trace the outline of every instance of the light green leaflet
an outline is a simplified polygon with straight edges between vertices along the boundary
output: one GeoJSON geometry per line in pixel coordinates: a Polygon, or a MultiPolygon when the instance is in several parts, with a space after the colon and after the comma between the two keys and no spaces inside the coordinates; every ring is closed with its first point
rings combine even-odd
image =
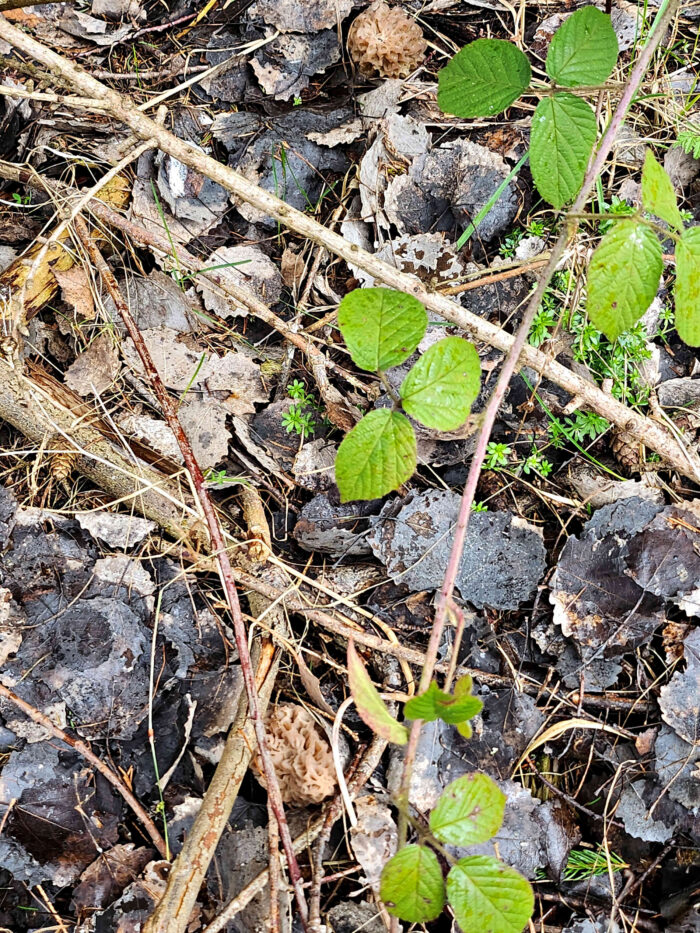
{"type": "Polygon", "coordinates": [[[538,104],[532,119],[530,149],[530,162],[533,179],[540,194],[555,207],[559,208],[573,199],[581,187],[596,135],[596,120],[590,105],[584,100],[569,93],[558,93],[550,97],[543,98],[538,104]]]}
{"type": "Polygon", "coordinates": [[[642,200],[644,209],[665,221],[678,230],[683,230],[683,222],[677,204],[676,195],[669,177],[650,150],[647,150],[642,173],[642,200]]]}
{"type": "Polygon", "coordinates": [[[400,392],[403,407],[406,412],[428,427],[445,431],[454,430],[464,423],[480,388],[480,364],[478,355],[473,345],[460,337],[447,337],[430,347],[419,359],[404,379],[400,392]]]}
{"type": "Polygon", "coordinates": [[[504,110],[518,98],[529,85],[531,77],[531,68],[526,56],[513,44],[505,40],[479,39],[463,47],[438,74],[438,105],[445,112],[464,118],[494,115],[504,110]]]}
{"type": "Polygon", "coordinates": [[[335,465],[335,475],[342,502],[379,498],[396,489],[410,478],[416,468],[416,442],[412,426],[405,416],[398,412],[387,409],[380,409],[367,414],[344,438],[337,453],[335,465]]]}
{"type": "Polygon", "coordinates": [[[424,846],[416,845],[406,845],[384,865],[381,878],[380,895],[389,913],[411,923],[423,923],[435,919],[442,911],[445,901],[445,887],[441,868],[435,853],[424,846]]]}
{"type": "Polygon", "coordinates": [[[675,324],[679,335],[684,342],[693,347],[700,346],[700,227],[696,226],[685,231],[676,247],[676,282],[674,294],[675,298],[675,324]]]}
{"type": "Polygon", "coordinates": [[[639,320],[648,308],[656,295],[663,266],[661,245],[654,232],[646,225],[633,220],[624,220],[617,223],[610,232],[606,234],[592,256],[588,272],[588,315],[593,324],[612,341],[639,320]]]}
{"type": "Polygon", "coordinates": [[[343,298],[338,309],[338,323],[353,360],[360,368],[375,372],[399,365],[413,353],[426,331],[428,320],[425,308],[417,299],[404,293],[384,288],[366,288],[353,290],[343,298]]]}
{"type": "Polygon", "coordinates": [[[392,717],[378,692],[374,686],[353,644],[350,640],[348,644],[347,662],[349,686],[358,713],[362,719],[376,734],[390,742],[401,745],[406,744],[408,737],[408,730],[392,717]]]}
{"type": "Polygon", "coordinates": [[[459,925],[463,931],[488,931],[492,933],[520,933],[530,918],[534,905],[534,898],[531,886],[518,872],[494,858],[486,856],[472,856],[460,860],[451,868],[447,880],[447,896],[459,925]]]}
{"type": "Polygon", "coordinates": [[[484,842],[494,836],[502,824],[506,798],[494,781],[486,775],[478,772],[458,778],[445,788],[430,816],[430,829],[441,842],[458,846],[467,846],[484,842]]]}
{"type": "Polygon", "coordinates": [[[615,65],[618,54],[618,42],[609,16],[592,6],[586,6],[572,14],[556,32],[551,42],[546,61],[546,69],[549,76],[560,86],[572,87],[596,85],[607,80],[615,65]]]}

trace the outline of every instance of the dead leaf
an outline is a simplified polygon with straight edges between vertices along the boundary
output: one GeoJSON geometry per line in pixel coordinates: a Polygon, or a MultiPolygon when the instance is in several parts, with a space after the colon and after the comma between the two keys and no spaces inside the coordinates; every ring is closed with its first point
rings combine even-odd
{"type": "MultiPolygon", "coordinates": [[[[267,306],[273,305],[280,300],[283,283],[283,278],[276,265],[259,247],[253,246],[220,247],[205,260],[205,267],[224,282],[249,291],[267,306]]],[[[197,290],[201,295],[206,308],[224,318],[247,315],[250,311],[247,307],[199,276],[195,281],[197,290]]]]}
{"type": "Polygon", "coordinates": [[[102,334],[94,339],[84,353],[80,354],[66,372],[65,377],[66,385],[81,396],[95,395],[100,396],[114,384],[120,370],[118,352],[110,334],[102,334]]]}
{"type": "Polygon", "coordinates": [[[684,656],[686,667],[685,672],[676,672],[668,685],[661,688],[659,702],[664,721],[673,728],[680,737],[692,745],[700,745],[700,629],[693,629],[684,642],[684,656]]]}
{"type": "Polygon", "coordinates": [[[90,281],[83,266],[78,263],[68,269],[62,270],[55,267],[53,274],[61,289],[63,298],[83,319],[92,320],[96,317],[90,281]]]}

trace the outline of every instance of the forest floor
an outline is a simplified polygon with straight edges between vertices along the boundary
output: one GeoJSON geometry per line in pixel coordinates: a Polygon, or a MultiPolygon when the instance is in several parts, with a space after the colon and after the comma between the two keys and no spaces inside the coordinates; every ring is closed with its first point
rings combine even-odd
{"type": "MultiPolygon", "coordinates": [[[[263,786],[244,680],[253,676],[266,721],[312,930],[379,933],[389,922],[378,895],[381,869],[397,844],[396,800],[404,751],[373,736],[348,699],[348,636],[393,710],[416,691],[480,421],[447,433],[417,426],[418,468],[409,482],[382,499],[341,503],[333,474],[337,446],[361,414],[386,405],[414,358],[391,371],[388,385],[354,365],[337,326],[337,304],[353,289],[419,283],[428,297],[451,300],[451,321],[428,306],[430,324],[417,356],[445,334],[473,338],[482,362],[482,386],[473,411],[484,411],[512,335],[565,220],[537,195],[526,160],[533,107],[526,99],[496,118],[457,119],[436,106],[437,73],[464,44],[487,36],[517,43],[540,76],[553,33],[575,6],[565,1],[511,4],[503,0],[405,0],[392,4],[413,27],[407,77],[386,77],[402,27],[383,38],[374,72],[359,69],[348,54],[348,33],[368,0],[92,0],[92,4],[49,3],[7,10],[0,18],[0,295],[2,299],[0,540],[0,931],[163,933],[302,929],[281,856],[280,829],[263,786]],[[247,179],[246,195],[180,160],[70,75],[73,62],[177,137],[247,179]],[[286,224],[255,201],[259,188],[300,212],[286,224]],[[61,65],[15,45],[16,29],[59,54],[61,65]],[[496,345],[477,338],[479,322],[499,329],[496,345]],[[232,567],[213,555],[212,520],[232,567]],[[338,788],[337,765],[344,767],[353,803],[338,788]],[[325,243],[314,222],[348,246],[325,243]],[[142,360],[149,350],[161,385],[142,360]]],[[[667,240],[660,292],[640,322],[612,343],[586,319],[586,265],[609,220],[592,217],[567,245],[527,338],[535,353],[511,381],[488,444],[436,668],[440,684],[453,659],[484,705],[469,740],[441,720],[423,725],[410,794],[418,826],[453,779],[479,770],[497,781],[506,798],[505,821],[493,839],[464,851],[497,855],[534,884],[532,928],[539,932],[700,931],[700,484],[605,414],[605,398],[620,402],[695,451],[700,427],[700,358],[674,331],[674,258],[667,240]],[[556,382],[553,360],[598,391],[598,409],[556,382]]],[[[686,225],[700,223],[699,4],[677,11],[594,188],[589,213],[627,215],[639,209],[641,168],[649,148],[670,175],[686,225]]],[[[608,86],[593,101],[603,131],[655,17],[657,5],[616,0],[611,12],[621,54],[608,86]]],[[[447,914],[429,928],[448,929],[447,914]]]]}

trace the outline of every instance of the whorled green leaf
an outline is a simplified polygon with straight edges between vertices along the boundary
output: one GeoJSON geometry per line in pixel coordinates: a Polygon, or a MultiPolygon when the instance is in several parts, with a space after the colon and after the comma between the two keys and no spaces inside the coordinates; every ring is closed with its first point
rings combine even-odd
{"type": "Polygon", "coordinates": [[[470,695],[454,696],[441,690],[435,682],[431,682],[427,691],[414,697],[407,701],[404,707],[404,714],[406,718],[414,720],[432,721],[439,719],[450,724],[459,724],[477,715],[483,707],[482,701],[470,695]]]}
{"type": "Polygon", "coordinates": [[[347,662],[349,686],[359,716],[377,735],[389,742],[401,745],[406,744],[408,737],[408,729],[393,718],[371,680],[355,648],[351,639],[348,644],[347,662]]]}
{"type": "Polygon", "coordinates": [[[631,219],[619,221],[603,238],[594,252],[589,265],[587,286],[588,294],[587,310],[590,321],[612,341],[642,317],[656,295],[662,270],[662,248],[654,232],[647,226],[631,219]]]}
{"type": "Polygon", "coordinates": [[[416,441],[412,426],[406,417],[400,413],[389,409],[380,409],[367,414],[345,437],[339,447],[335,463],[335,476],[342,502],[379,498],[396,489],[410,478],[416,467],[416,441]]]}
{"type": "Polygon", "coordinates": [[[427,427],[445,431],[454,430],[464,423],[479,392],[480,384],[480,364],[479,357],[473,345],[462,337],[447,337],[432,345],[419,359],[411,369],[402,383],[400,394],[404,410],[427,427]]]}
{"type": "Polygon", "coordinates": [[[442,793],[430,815],[430,829],[439,840],[445,843],[458,846],[467,846],[484,842],[491,838],[502,825],[506,798],[494,781],[484,773],[472,773],[459,778],[448,785],[442,793]]]}
{"type": "Polygon", "coordinates": [[[414,297],[401,292],[385,288],[365,288],[352,291],[343,298],[338,309],[338,323],[353,361],[360,368],[371,371],[383,370],[400,364],[414,352],[425,333],[428,321],[427,314],[422,304],[414,297]]]}
{"type": "Polygon", "coordinates": [[[558,93],[540,101],[532,118],[530,148],[530,163],[533,179],[540,194],[557,209],[573,199],[580,189],[596,137],[596,120],[592,109],[586,101],[569,93],[558,93]]]}
{"type": "Polygon", "coordinates": [[[656,159],[651,150],[647,150],[643,167],[642,178],[642,202],[645,210],[664,220],[672,226],[679,230],[683,230],[683,221],[678,207],[676,195],[669,177],[666,172],[656,159]]]}
{"type": "Polygon", "coordinates": [[[678,334],[685,343],[694,347],[700,346],[700,225],[685,230],[676,248],[676,281],[674,294],[675,298],[675,323],[678,334]]]}
{"type": "Polygon", "coordinates": [[[491,933],[520,933],[532,915],[534,900],[532,888],[525,878],[512,868],[490,856],[472,856],[459,860],[450,870],[447,880],[447,896],[458,924],[465,931],[481,930],[491,933]]]}
{"type": "Polygon", "coordinates": [[[381,875],[380,895],[389,913],[409,923],[422,923],[430,921],[439,916],[445,904],[445,887],[442,871],[436,855],[432,850],[420,845],[407,845],[400,849],[385,865],[381,875]]]}
{"type": "Polygon", "coordinates": [[[438,104],[443,112],[466,118],[495,115],[510,106],[528,87],[531,77],[531,68],[527,58],[516,46],[506,40],[490,39],[478,39],[462,48],[438,74],[438,104]]]}
{"type": "Polygon", "coordinates": [[[593,6],[586,6],[573,13],[556,32],[551,42],[546,61],[546,72],[560,86],[572,87],[594,85],[605,82],[614,68],[619,51],[617,38],[611,23],[611,18],[593,6]]]}

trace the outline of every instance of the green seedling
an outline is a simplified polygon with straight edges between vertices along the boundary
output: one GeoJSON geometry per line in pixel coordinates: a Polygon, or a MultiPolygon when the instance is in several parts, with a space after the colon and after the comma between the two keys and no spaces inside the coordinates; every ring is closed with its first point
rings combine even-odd
{"type": "Polygon", "coordinates": [[[411,296],[385,288],[367,288],[353,291],[342,300],[338,312],[338,323],[353,360],[359,368],[376,373],[385,386],[392,401],[392,407],[378,409],[367,414],[345,437],[339,448],[335,463],[336,480],[342,501],[378,498],[398,488],[411,477],[416,467],[416,438],[407,414],[427,427],[442,431],[452,431],[465,423],[480,387],[480,362],[474,345],[459,337],[447,337],[432,345],[418,360],[405,377],[397,394],[384,377],[387,370],[401,364],[413,354],[426,332],[428,320],[424,306],[411,296]]]}

